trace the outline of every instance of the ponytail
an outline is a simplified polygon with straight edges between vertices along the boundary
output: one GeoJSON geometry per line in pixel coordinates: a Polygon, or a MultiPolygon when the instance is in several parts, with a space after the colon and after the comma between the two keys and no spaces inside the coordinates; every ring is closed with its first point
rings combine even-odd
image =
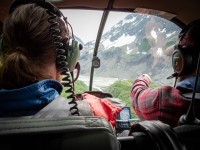
{"type": "MultiPolygon", "coordinates": [[[[56,62],[56,57],[55,44],[51,41],[53,41],[50,30],[50,25],[48,21],[48,15],[45,9],[35,4],[27,4],[17,7],[4,21],[3,36],[3,40],[4,48],[0,66],[0,87],[6,89],[12,89],[24,87],[34,83],[40,80],[47,79],[53,79],[52,74],[49,67],[56,62]]],[[[57,20],[62,26],[60,30],[65,29],[64,23],[63,26],[62,20],[57,20]]],[[[66,30],[66,32],[62,32],[62,37],[64,37],[68,34],[66,30]]]]}
{"type": "Polygon", "coordinates": [[[38,72],[40,71],[34,69],[36,68],[36,69],[38,68],[33,66],[33,62],[22,52],[24,51],[18,50],[10,54],[7,54],[2,63],[2,65],[0,69],[0,80],[3,81],[4,81],[4,86],[5,88],[5,84],[7,85],[11,88],[19,88],[33,83],[37,81],[38,79],[36,78],[43,76],[38,72]],[[6,81],[8,83],[5,83],[5,82],[6,81]]]}

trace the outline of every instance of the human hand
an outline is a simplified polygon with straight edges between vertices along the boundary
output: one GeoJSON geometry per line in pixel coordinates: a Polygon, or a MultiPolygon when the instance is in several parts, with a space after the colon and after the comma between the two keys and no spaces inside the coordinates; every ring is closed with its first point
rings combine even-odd
{"type": "Polygon", "coordinates": [[[144,74],[140,76],[137,78],[142,80],[146,79],[145,80],[149,85],[152,81],[151,77],[147,74],[144,74]]]}

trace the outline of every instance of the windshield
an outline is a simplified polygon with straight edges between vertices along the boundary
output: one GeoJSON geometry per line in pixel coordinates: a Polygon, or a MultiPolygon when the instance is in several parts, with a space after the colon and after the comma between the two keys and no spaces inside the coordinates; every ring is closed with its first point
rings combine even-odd
{"type": "MultiPolygon", "coordinates": [[[[156,16],[136,13],[110,12],[101,38],[97,55],[100,60],[100,67],[94,69],[93,86],[92,84],[93,90],[98,90],[111,93],[115,97],[124,100],[131,108],[130,99],[130,92],[132,83],[139,75],[146,74],[150,75],[153,81],[150,87],[157,87],[163,85],[168,85],[173,86],[175,80],[171,79],[165,79],[173,73],[171,58],[178,35],[181,30],[177,25],[165,19],[156,16]]],[[[88,91],[89,87],[90,75],[94,48],[99,26],[103,12],[102,11],[82,10],[62,10],[62,11],[72,25],[74,34],[78,41],[83,44],[84,48],[81,52],[80,63],[81,67],[81,71],[78,84],[76,87],[77,88],[76,93],[88,91]]]]}

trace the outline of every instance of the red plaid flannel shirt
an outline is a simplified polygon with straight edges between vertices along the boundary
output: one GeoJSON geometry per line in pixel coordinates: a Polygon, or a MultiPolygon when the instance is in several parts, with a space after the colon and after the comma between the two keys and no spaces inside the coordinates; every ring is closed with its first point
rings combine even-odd
{"type": "Polygon", "coordinates": [[[133,84],[133,86],[131,92],[131,102],[134,109],[136,113],[141,120],[160,120],[174,127],[176,126],[181,115],[185,114],[186,113],[189,106],[190,102],[189,100],[182,96],[181,92],[177,89],[170,86],[163,86],[156,88],[149,88],[150,81],[149,81],[148,77],[144,76],[140,76],[133,84]]]}

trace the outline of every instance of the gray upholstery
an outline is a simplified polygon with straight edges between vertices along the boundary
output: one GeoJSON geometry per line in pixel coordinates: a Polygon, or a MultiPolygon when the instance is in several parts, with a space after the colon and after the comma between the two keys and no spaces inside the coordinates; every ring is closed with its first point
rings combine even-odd
{"type": "Polygon", "coordinates": [[[60,150],[62,149],[69,150],[119,150],[119,144],[117,140],[114,132],[109,122],[102,118],[98,117],[70,116],[72,117],[58,118],[22,118],[12,118],[0,119],[0,142],[1,140],[0,149],[2,150],[23,149],[32,150],[32,149],[36,150],[41,149],[46,150],[52,149],[60,150]]]}

